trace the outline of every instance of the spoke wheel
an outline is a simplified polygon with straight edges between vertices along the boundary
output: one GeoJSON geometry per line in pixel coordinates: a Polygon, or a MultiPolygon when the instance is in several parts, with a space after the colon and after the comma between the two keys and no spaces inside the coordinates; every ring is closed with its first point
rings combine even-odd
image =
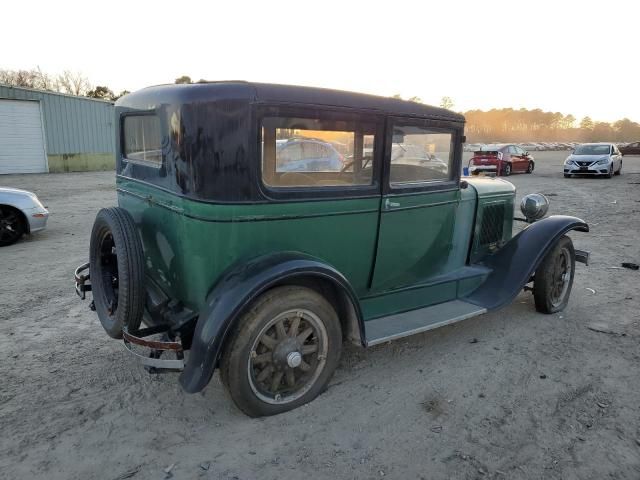
{"type": "Polygon", "coordinates": [[[506,164],[503,168],[503,175],[506,176],[510,176],[511,172],[511,165],[510,163],[506,163],[506,164]]]}
{"type": "Polygon", "coordinates": [[[18,211],[12,207],[0,206],[0,246],[7,246],[16,242],[21,238],[25,231],[23,219],[18,211]]]}
{"type": "Polygon", "coordinates": [[[559,306],[563,301],[567,291],[572,273],[571,256],[569,251],[567,248],[563,248],[557,256],[554,265],[552,276],[552,283],[550,295],[551,304],[555,307],[559,306]]]}
{"type": "Polygon", "coordinates": [[[256,395],[266,403],[288,403],[301,397],[313,384],[322,371],[326,362],[328,346],[326,329],[319,318],[312,311],[299,309],[283,312],[268,323],[257,336],[250,353],[247,371],[251,387],[256,395]]]}
{"type": "Polygon", "coordinates": [[[293,409],[312,400],[324,390],[339,361],[342,340],[341,327],[335,310],[327,300],[317,292],[308,288],[296,286],[284,286],[272,289],[260,296],[243,316],[236,323],[237,327],[225,344],[220,364],[221,378],[236,405],[247,414],[254,417],[277,414],[293,409]]]}
{"type": "Polygon", "coordinates": [[[563,310],[567,305],[573,282],[575,270],[575,251],[569,237],[563,236],[549,252],[536,271],[534,281],[534,297],[537,310],[543,313],[554,313],[563,310]]]}

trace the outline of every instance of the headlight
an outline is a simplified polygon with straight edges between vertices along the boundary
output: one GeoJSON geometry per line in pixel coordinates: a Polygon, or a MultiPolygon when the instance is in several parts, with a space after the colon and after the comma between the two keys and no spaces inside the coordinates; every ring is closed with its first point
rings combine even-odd
{"type": "Polygon", "coordinates": [[[573,161],[570,157],[565,160],[565,164],[568,165],[574,162],[573,161]]]}
{"type": "Polygon", "coordinates": [[[520,208],[527,221],[531,223],[543,217],[548,211],[549,205],[549,201],[547,197],[540,193],[526,195],[521,201],[520,208]]]}
{"type": "Polygon", "coordinates": [[[600,160],[596,163],[600,165],[601,164],[605,164],[609,163],[610,159],[608,158],[604,158],[600,160]]]}

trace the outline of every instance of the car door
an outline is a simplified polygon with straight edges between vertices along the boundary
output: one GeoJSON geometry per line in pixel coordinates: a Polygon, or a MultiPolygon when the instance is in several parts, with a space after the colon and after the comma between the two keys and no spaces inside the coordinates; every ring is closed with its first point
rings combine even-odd
{"type": "Polygon", "coordinates": [[[515,156],[518,158],[519,170],[520,171],[527,171],[529,162],[529,158],[526,152],[521,148],[517,146],[512,146],[515,152],[515,156]]]}
{"type": "Polygon", "coordinates": [[[622,165],[622,155],[617,146],[615,145],[613,145],[614,152],[616,156],[617,162],[617,168],[616,166],[615,170],[618,171],[621,169],[622,165]]]}
{"type": "Polygon", "coordinates": [[[610,145],[610,154],[612,161],[613,171],[617,171],[619,167],[619,157],[616,152],[616,148],[614,145],[610,145]]]}
{"type": "Polygon", "coordinates": [[[435,127],[426,121],[397,119],[389,119],[387,128],[382,198],[377,251],[371,287],[372,293],[399,293],[413,291],[401,301],[405,309],[455,299],[456,290],[455,283],[439,285],[432,289],[426,287],[420,292],[420,286],[425,286],[438,277],[447,273],[452,247],[455,216],[460,201],[459,178],[460,166],[453,162],[455,155],[456,136],[462,133],[453,128],[435,127]],[[418,295],[410,300],[409,295],[418,295]]]}
{"type": "Polygon", "coordinates": [[[521,160],[518,156],[515,148],[512,144],[508,146],[503,149],[504,161],[511,161],[511,167],[513,172],[517,172],[521,170],[521,160]]]}

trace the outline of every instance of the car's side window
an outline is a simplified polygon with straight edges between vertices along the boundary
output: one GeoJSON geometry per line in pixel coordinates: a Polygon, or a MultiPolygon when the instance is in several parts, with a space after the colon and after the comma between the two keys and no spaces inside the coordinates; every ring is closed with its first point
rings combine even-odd
{"type": "Polygon", "coordinates": [[[264,117],[261,126],[262,172],[263,183],[272,187],[311,187],[361,185],[373,185],[373,155],[376,136],[376,123],[361,123],[313,118],[275,117],[264,117]]]}
{"type": "Polygon", "coordinates": [[[516,155],[523,156],[525,155],[525,151],[521,148],[517,146],[514,146],[515,151],[516,155]]]}
{"type": "Polygon", "coordinates": [[[519,153],[517,147],[513,146],[509,146],[508,149],[508,153],[512,155],[519,155],[519,153]]]}
{"type": "Polygon", "coordinates": [[[428,182],[441,182],[451,180],[453,173],[453,136],[451,132],[444,132],[418,126],[395,125],[393,129],[390,163],[390,184],[395,187],[428,182]]]}

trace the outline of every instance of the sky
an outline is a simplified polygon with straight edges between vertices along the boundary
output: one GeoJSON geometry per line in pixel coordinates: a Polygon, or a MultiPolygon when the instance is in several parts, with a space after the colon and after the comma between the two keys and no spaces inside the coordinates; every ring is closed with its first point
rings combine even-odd
{"type": "Polygon", "coordinates": [[[452,97],[455,110],[503,108],[535,108],[610,122],[625,117],[640,122],[640,3],[632,1],[546,1],[447,0],[433,1],[276,1],[145,1],[139,0],[95,2],[60,0],[37,2],[10,2],[1,8],[5,20],[0,31],[0,68],[16,70],[39,67],[45,72],[80,71],[95,85],[106,85],[116,92],[171,82],[181,75],[189,75],[192,79],[223,80],[235,79],[333,88],[387,96],[420,97],[424,103],[439,105],[443,96],[452,97]]]}

